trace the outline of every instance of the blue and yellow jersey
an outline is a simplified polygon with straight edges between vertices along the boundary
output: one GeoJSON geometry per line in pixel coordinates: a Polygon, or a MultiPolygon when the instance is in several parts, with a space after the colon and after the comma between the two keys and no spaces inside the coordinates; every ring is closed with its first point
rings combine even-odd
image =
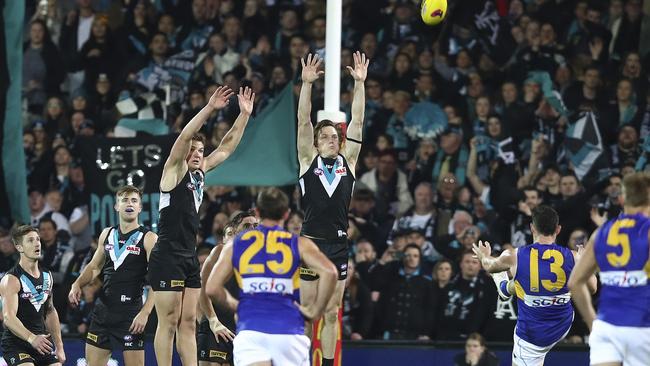
{"type": "Polygon", "coordinates": [[[650,327],[650,285],[648,279],[650,272],[648,233],[650,229],[650,219],[640,214],[633,215],[621,215],[617,218],[606,223],[602,226],[595,238],[594,245],[594,251],[597,264],[600,270],[600,280],[602,285],[598,307],[598,319],[617,326],[640,327],[650,327]]]}
{"type": "Polygon", "coordinates": [[[562,339],[566,332],[570,329],[574,316],[574,312],[567,284],[568,279],[575,264],[573,253],[567,248],[554,244],[549,245],[535,243],[518,249],[517,260],[517,268],[515,278],[515,286],[519,312],[516,328],[517,335],[522,339],[528,342],[541,347],[549,346],[562,339]]]}
{"type": "Polygon", "coordinates": [[[237,311],[238,315],[237,332],[244,330],[251,330],[271,334],[304,334],[304,318],[293,301],[299,301],[299,275],[300,255],[298,245],[298,236],[292,234],[278,226],[274,227],[266,227],[261,225],[256,228],[239,234],[234,240],[233,247],[232,263],[237,281],[240,288],[240,297],[237,311]]]}

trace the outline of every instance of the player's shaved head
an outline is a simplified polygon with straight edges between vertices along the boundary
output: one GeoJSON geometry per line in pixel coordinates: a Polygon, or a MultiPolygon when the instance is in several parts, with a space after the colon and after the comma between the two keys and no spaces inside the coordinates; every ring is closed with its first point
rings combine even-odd
{"type": "Polygon", "coordinates": [[[650,205],[650,174],[643,172],[636,172],[626,176],[623,180],[622,191],[625,201],[624,205],[630,207],[641,207],[650,205]]]}

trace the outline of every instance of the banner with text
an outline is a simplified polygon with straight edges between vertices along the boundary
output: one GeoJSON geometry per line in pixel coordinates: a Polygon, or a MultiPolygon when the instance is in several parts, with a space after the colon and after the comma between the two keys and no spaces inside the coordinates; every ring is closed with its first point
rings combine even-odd
{"type": "Polygon", "coordinates": [[[115,192],[122,186],[128,184],[136,186],[143,192],[142,203],[142,211],[140,215],[140,223],[157,233],[159,194],[159,185],[163,167],[175,139],[176,135],[152,136],[133,138],[110,138],[96,137],[78,140],[78,155],[82,157],[82,166],[90,198],[89,204],[90,222],[94,235],[98,235],[104,227],[117,225],[117,215],[114,209],[115,199],[115,192]]]}

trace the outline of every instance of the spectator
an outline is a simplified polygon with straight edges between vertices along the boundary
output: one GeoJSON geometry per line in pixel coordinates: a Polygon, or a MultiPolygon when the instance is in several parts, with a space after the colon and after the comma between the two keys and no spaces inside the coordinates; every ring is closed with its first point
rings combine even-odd
{"type": "MultiPolygon", "coordinates": [[[[37,189],[33,188],[30,188],[29,195],[29,203],[31,215],[30,221],[32,226],[38,227],[40,222],[44,218],[48,218],[52,220],[56,223],[56,227],[60,229],[69,233],[69,224],[65,216],[57,212],[53,212],[53,209],[46,202],[43,193],[37,189]]],[[[55,235],[56,233],[56,228],[55,229],[55,235]]]]}
{"type": "Polygon", "coordinates": [[[46,96],[58,93],[60,89],[60,85],[63,80],[64,72],[58,50],[51,38],[47,27],[44,21],[37,19],[30,24],[29,40],[25,45],[23,51],[23,97],[27,100],[31,113],[40,113],[46,101],[46,96]]]}
{"type": "Polygon", "coordinates": [[[374,313],[373,304],[371,298],[370,290],[361,279],[355,269],[355,264],[353,260],[348,260],[348,276],[346,280],[347,291],[344,296],[343,303],[343,308],[342,329],[344,338],[354,340],[362,340],[368,337],[370,334],[374,313]]]}
{"type": "Polygon", "coordinates": [[[473,333],[468,336],[465,345],[465,352],[456,356],[454,359],[454,366],[499,366],[499,360],[494,353],[491,352],[487,349],[484,337],[478,333],[473,333]]]}
{"type": "Polygon", "coordinates": [[[384,339],[397,340],[428,340],[432,331],[436,302],[431,279],[420,271],[421,257],[420,248],[414,244],[410,244],[405,247],[402,261],[383,266],[376,266],[373,275],[377,277],[376,283],[381,283],[380,292],[380,302],[378,306],[378,314],[382,314],[382,322],[381,327],[384,339]]]}
{"type": "Polygon", "coordinates": [[[437,182],[448,173],[453,173],[460,186],[465,184],[467,162],[469,154],[467,148],[462,144],[463,134],[461,129],[450,125],[443,133],[440,138],[440,149],[435,155],[432,173],[432,181],[437,182]]]}
{"type": "Polygon", "coordinates": [[[92,311],[94,307],[94,302],[98,295],[98,293],[101,289],[101,282],[98,278],[82,288],[82,297],[78,306],[70,309],[70,313],[68,315],[68,329],[81,335],[85,335],[91,322],[92,311]]]}
{"type": "Polygon", "coordinates": [[[296,235],[300,235],[302,227],[304,220],[304,213],[301,211],[292,211],[287,221],[286,225],[286,229],[292,233],[296,235]]]}
{"type": "Polygon", "coordinates": [[[19,256],[17,252],[15,247],[11,241],[11,237],[9,231],[4,229],[0,228],[0,279],[8,271],[18,262],[19,256]]]}
{"type": "Polygon", "coordinates": [[[440,308],[442,313],[437,331],[437,338],[441,340],[455,340],[466,339],[473,332],[484,332],[486,323],[494,310],[493,298],[495,298],[496,291],[492,280],[480,271],[480,264],[471,251],[465,251],[461,257],[460,262],[460,273],[453,278],[449,286],[446,303],[442,303],[440,308]]]}
{"type": "Polygon", "coordinates": [[[386,151],[380,154],[378,167],[364,174],[360,180],[367,188],[374,192],[376,200],[375,212],[379,222],[386,222],[390,216],[401,216],[414,203],[411,194],[408,190],[407,176],[397,168],[396,156],[394,151],[386,151]]]}
{"type": "Polygon", "coordinates": [[[423,230],[426,240],[431,244],[435,235],[436,221],[436,217],[434,203],[434,193],[430,183],[422,183],[417,186],[414,194],[415,200],[415,204],[399,218],[395,220],[392,230],[387,242],[390,246],[392,243],[392,235],[399,231],[403,231],[409,229],[423,230]]]}
{"type": "Polygon", "coordinates": [[[633,126],[629,124],[623,124],[618,128],[617,139],[616,143],[610,146],[610,157],[612,166],[620,169],[624,163],[632,162],[636,162],[641,155],[641,146],[639,146],[639,139],[637,129],[633,126]]]}

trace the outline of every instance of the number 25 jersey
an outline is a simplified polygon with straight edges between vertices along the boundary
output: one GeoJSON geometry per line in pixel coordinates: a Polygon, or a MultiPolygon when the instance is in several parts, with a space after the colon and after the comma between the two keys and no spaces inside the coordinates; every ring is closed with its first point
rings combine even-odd
{"type": "Polygon", "coordinates": [[[299,277],[300,255],[298,245],[298,237],[281,228],[280,226],[270,227],[259,225],[254,229],[243,232],[236,237],[233,244],[232,263],[236,279],[240,288],[240,297],[237,311],[238,317],[237,332],[244,330],[251,330],[269,334],[304,334],[304,318],[293,301],[299,301],[299,277]]]}
{"type": "Polygon", "coordinates": [[[516,334],[522,339],[539,347],[547,347],[561,340],[570,328],[573,321],[574,313],[567,282],[575,263],[573,254],[570,249],[554,244],[543,244],[535,243],[518,249],[517,258],[517,268],[515,278],[515,285],[518,309],[518,319],[516,327],[516,334]]]}
{"type": "Polygon", "coordinates": [[[648,235],[650,228],[650,219],[640,214],[621,215],[617,218],[606,223],[601,227],[594,241],[594,251],[597,264],[600,270],[600,280],[602,285],[598,307],[598,319],[616,326],[639,327],[650,327],[650,285],[648,281],[650,270],[648,235]]]}

